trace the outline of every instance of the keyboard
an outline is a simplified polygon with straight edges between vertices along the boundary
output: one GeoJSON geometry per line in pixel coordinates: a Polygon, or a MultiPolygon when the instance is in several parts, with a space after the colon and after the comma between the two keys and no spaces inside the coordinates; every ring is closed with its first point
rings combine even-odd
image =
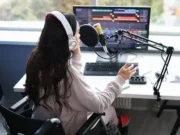
{"type": "MultiPolygon", "coordinates": [[[[119,70],[125,63],[111,62],[96,62],[92,63],[92,62],[90,63],[86,63],[84,71],[84,75],[89,76],[116,76],[119,70]]],[[[138,66],[138,63],[128,63],[130,64],[134,64],[134,66],[138,66]]],[[[136,71],[135,75],[139,75],[139,71],[137,68],[137,73],[136,71]]]]}

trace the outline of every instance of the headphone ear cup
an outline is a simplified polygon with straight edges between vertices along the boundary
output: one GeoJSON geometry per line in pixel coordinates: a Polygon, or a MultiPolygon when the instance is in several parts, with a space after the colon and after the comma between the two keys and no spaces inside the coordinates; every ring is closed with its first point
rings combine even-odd
{"type": "Polygon", "coordinates": [[[69,37],[69,48],[70,50],[74,50],[76,48],[77,42],[75,37],[71,37],[70,39],[69,37]]]}

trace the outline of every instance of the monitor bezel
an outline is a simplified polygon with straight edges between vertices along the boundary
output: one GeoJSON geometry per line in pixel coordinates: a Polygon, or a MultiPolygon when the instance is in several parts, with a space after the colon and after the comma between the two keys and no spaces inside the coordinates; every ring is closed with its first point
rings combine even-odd
{"type": "MultiPolygon", "coordinates": [[[[147,37],[145,38],[149,39],[149,33],[151,14],[151,7],[149,6],[103,6],[87,5],[74,5],[73,8],[73,12],[76,16],[76,8],[95,8],[99,9],[112,8],[122,8],[129,9],[134,8],[141,9],[145,9],[149,11],[148,14],[148,19],[149,17],[148,21],[147,32],[147,37]]],[[[81,47],[81,50],[86,51],[95,51],[91,48],[87,47],[81,47]]],[[[137,50],[135,49],[127,48],[123,48],[123,50],[127,50],[131,51],[131,50],[135,51],[137,50]]],[[[95,48],[97,52],[98,51],[103,51],[103,49],[101,48],[95,48]]],[[[139,50],[137,49],[139,51],[143,50],[141,51],[147,51],[148,49],[148,45],[146,49],[143,49],[139,50]]]]}

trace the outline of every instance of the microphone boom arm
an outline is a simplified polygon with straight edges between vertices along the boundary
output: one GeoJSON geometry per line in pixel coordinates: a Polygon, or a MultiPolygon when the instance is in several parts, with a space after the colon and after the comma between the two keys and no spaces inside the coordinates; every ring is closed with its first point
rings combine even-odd
{"type": "Polygon", "coordinates": [[[172,53],[173,55],[174,48],[171,46],[166,46],[160,43],[158,43],[154,41],[150,40],[146,38],[135,34],[125,30],[119,30],[112,35],[107,37],[106,39],[113,38],[113,37],[117,37],[117,35],[125,37],[134,41],[140,43],[144,45],[149,46],[153,48],[158,50],[167,54],[166,59],[165,59],[163,67],[161,71],[160,75],[157,80],[153,87],[154,93],[154,95],[157,95],[157,101],[160,101],[161,99],[160,93],[159,91],[165,75],[168,69],[169,63],[171,59],[172,53]],[[139,39],[136,39],[137,38],[139,39]]]}

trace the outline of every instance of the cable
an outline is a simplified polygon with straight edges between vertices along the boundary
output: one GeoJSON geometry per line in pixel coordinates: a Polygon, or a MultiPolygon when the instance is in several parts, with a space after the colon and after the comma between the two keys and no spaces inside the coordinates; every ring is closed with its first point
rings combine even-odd
{"type": "Polygon", "coordinates": [[[121,43],[122,39],[122,37],[119,41],[118,45],[116,46],[116,50],[117,50],[116,54],[109,55],[108,54],[109,58],[106,58],[97,53],[97,52],[95,48],[96,47],[91,47],[94,51],[100,58],[106,59],[110,60],[108,59],[112,59],[118,56],[120,53],[119,49],[118,49],[121,43]]]}
{"type": "MultiPolygon", "coordinates": [[[[161,57],[164,62],[165,62],[165,59],[163,57],[163,51],[161,53],[161,57]]],[[[162,45],[162,51],[163,49],[164,51],[164,47],[162,45]]],[[[161,44],[160,43],[160,45],[161,45],[161,44]]]]}
{"type": "MultiPolygon", "coordinates": [[[[121,36],[121,42],[120,45],[121,43],[120,49],[120,53],[121,51],[123,55],[124,54],[127,52],[124,51],[122,46],[125,44],[123,42],[122,44],[123,36],[121,36]]],[[[119,49],[118,48],[118,50],[119,50],[119,49]]]]}
{"type": "MultiPolygon", "coordinates": [[[[119,51],[119,46],[122,44],[123,36],[119,41],[118,45],[117,45],[115,50],[117,50],[115,54],[115,56],[118,52],[119,55],[121,51],[119,51]]],[[[112,54],[111,56],[113,56],[112,54]]]]}
{"type": "MultiPolygon", "coordinates": [[[[131,54],[135,55],[135,58],[134,58],[129,61],[132,61],[138,58],[138,55],[135,53],[129,52],[129,54],[131,54]]],[[[134,44],[136,44],[134,40],[133,41],[132,37],[133,39],[132,34],[131,35],[129,31],[128,34],[131,38],[131,40],[132,40],[134,44]]],[[[121,51],[125,52],[124,53],[124,54],[128,54],[128,53],[124,51],[122,47],[121,46],[121,51]]],[[[122,37],[123,39],[123,36],[122,37]]]]}
{"type": "MultiPolygon", "coordinates": [[[[136,46],[137,44],[133,39],[133,35],[128,31],[127,30],[128,35],[132,38],[131,39],[136,46]]],[[[142,43],[138,44],[141,45],[145,45],[142,43]]]]}
{"type": "MultiPolygon", "coordinates": [[[[128,35],[132,38],[131,39],[134,43],[135,44],[136,44],[135,41],[134,41],[132,36],[134,36],[128,31],[127,30],[128,35]]],[[[165,59],[163,57],[163,53],[165,52],[161,51],[161,57],[165,64],[165,59]]],[[[164,50],[164,46],[161,44],[157,44],[159,45],[163,48],[161,49],[164,50]]],[[[168,68],[167,70],[167,75],[168,73],[168,68]]],[[[160,80],[158,79],[156,83],[160,80]]],[[[166,81],[166,77],[165,75],[165,79],[166,81]]],[[[157,45],[156,43],[155,46],[157,45]]]]}
{"type": "Polygon", "coordinates": [[[163,52],[161,52],[161,57],[164,62],[165,62],[165,59],[163,57],[163,52]]]}
{"type": "MultiPolygon", "coordinates": [[[[138,55],[135,53],[130,52],[126,52],[124,51],[122,45],[123,47],[124,43],[122,43],[123,37],[124,36],[122,36],[120,44],[121,44],[120,48],[120,52],[122,52],[122,56],[124,54],[129,54],[127,53],[135,55],[135,57],[129,61],[132,61],[136,59],[137,59],[138,55]]],[[[118,48],[118,50],[119,50],[119,49],[118,48]]]]}
{"type": "MultiPolygon", "coordinates": [[[[110,57],[113,57],[114,58],[114,56],[117,56],[117,54],[120,54],[122,52],[122,56],[123,54],[127,54],[127,52],[125,52],[122,47],[124,43],[122,43],[122,40],[123,40],[124,36],[121,36],[121,39],[119,41],[118,45],[116,47],[117,52],[116,53],[115,55],[110,55],[110,57]],[[120,47],[119,47],[120,46],[120,47]]],[[[135,58],[133,58],[131,61],[136,59],[138,57],[137,54],[134,53],[129,53],[135,55],[135,58]]],[[[137,44],[131,39],[134,42],[134,44],[137,44]]],[[[128,33],[129,35],[130,33],[128,33]]],[[[116,38],[116,40],[118,39],[116,38]]],[[[130,36],[131,36],[131,35],[130,36]]],[[[132,37],[131,37],[132,38],[132,37]]]]}
{"type": "Polygon", "coordinates": [[[92,48],[97,55],[101,58],[106,59],[112,59],[118,56],[120,54],[118,53],[115,55],[108,58],[106,58],[97,53],[97,52],[93,46],[92,48]]]}
{"type": "Polygon", "coordinates": [[[131,59],[128,61],[132,61],[137,59],[138,57],[139,56],[135,53],[122,51],[125,52],[121,54],[123,55],[124,54],[133,54],[134,56],[135,57],[131,59]]]}
{"type": "MultiPolygon", "coordinates": [[[[157,83],[161,80],[162,77],[164,82],[165,81],[166,81],[167,79],[166,74],[165,76],[160,76],[159,76],[157,80],[154,84],[154,86],[158,84],[157,83]],[[164,81],[164,77],[165,77],[165,79],[164,81]]],[[[163,53],[165,52],[161,51],[161,57],[164,63],[165,63],[165,59],[163,57],[163,53]]],[[[163,51],[164,49],[164,48],[162,44],[158,44],[161,45],[162,49],[163,51]]],[[[168,68],[167,70],[167,75],[168,73],[168,68]]],[[[157,45],[156,43],[155,45],[157,45]]],[[[166,65],[167,65],[167,64],[166,63],[166,65]]]]}
{"type": "MultiPolygon", "coordinates": [[[[154,84],[155,87],[157,84],[159,84],[160,81],[161,81],[162,78],[163,77],[164,80],[164,76],[159,76],[159,78],[157,80],[154,84]]],[[[135,41],[133,40],[133,35],[129,31],[127,32],[134,44],[136,44],[135,41]]],[[[161,51],[161,57],[163,60],[165,64],[165,61],[163,57],[163,51],[161,51]]],[[[164,50],[164,48],[162,44],[159,44],[160,46],[162,46],[162,50],[164,50]]],[[[165,80],[162,81],[166,81],[167,80],[167,77],[165,76],[165,80]]],[[[167,70],[167,74],[168,74],[168,70],[167,70]]],[[[156,46],[157,44],[155,44],[156,46]]],[[[159,92],[158,90],[157,92],[159,92]]],[[[149,80],[151,80],[149,79],[149,80]]],[[[150,81],[151,82],[151,81],[150,81]]],[[[151,83],[152,84],[152,83],[151,83]]]]}
{"type": "MultiPolygon", "coordinates": [[[[165,64],[165,59],[163,57],[163,53],[166,53],[162,51],[161,53],[161,57],[165,64]]],[[[170,74],[168,72],[168,68],[167,70],[167,74],[170,74]]],[[[162,46],[163,51],[164,49],[164,47],[162,46]]]]}

